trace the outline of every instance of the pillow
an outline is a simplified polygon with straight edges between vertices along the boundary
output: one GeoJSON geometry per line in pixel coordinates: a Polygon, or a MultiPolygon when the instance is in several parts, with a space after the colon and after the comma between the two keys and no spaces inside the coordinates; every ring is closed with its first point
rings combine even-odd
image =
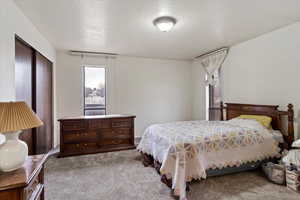
{"type": "Polygon", "coordinates": [[[261,123],[264,127],[269,128],[267,129],[271,128],[271,124],[272,118],[267,116],[259,115],[241,115],[237,118],[244,119],[254,119],[261,123]]]}

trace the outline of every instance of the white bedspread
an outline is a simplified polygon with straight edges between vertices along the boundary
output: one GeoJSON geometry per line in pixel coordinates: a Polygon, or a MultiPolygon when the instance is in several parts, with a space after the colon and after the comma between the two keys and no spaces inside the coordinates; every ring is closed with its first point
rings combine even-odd
{"type": "Polygon", "coordinates": [[[210,169],[239,166],[248,162],[256,161],[279,156],[278,142],[273,137],[269,130],[265,128],[255,120],[239,119],[235,119],[227,121],[188,121],[159,124],[153,125],[147,128],[137,149],[142,152],[152,155],[155,159],[162,163],[161,173],[172,179],[173,183],[174,194],[181,197],[179,199],[186,199],[186,182],[195,179],[206,178],[206,170],[210,169]]]}

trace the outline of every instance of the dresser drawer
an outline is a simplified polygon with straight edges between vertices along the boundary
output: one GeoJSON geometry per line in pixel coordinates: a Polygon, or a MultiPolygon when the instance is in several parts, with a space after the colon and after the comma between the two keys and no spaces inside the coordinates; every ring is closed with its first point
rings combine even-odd
{"type": "Polygon", "coordinates": [[[88,128],[93,130],[98,129],[107,128],[111,128],[111,120],[107,119],[92,119],[94,120],[89,120],[88,123],[88,128]]]}
{"type": "Polygon", "coordinates": [[[63,141],[66,143],[77,143],[92,142],[96,142],[98,138],[98,135],[96,131],[91,131],[87,132],[81,131],[74,131],[70,132],[64,132],[63,135],[63,141]]]}
{"type": "Polygon", "coordinates": [[[132,135],[132,131],[131,128],[114,128],[112,131],[112,135],[115,136],[128,136],[132,135]]]}
{"type": "Polygon", "coordinates": [[[12,190],[4,191],[0,191],[0,199],[3,200],[19,200],[19,195],[20,197],[19,191],[16,189],[12,190]]]}
{"type": "Polygon", "coordinates": [[[81,130],[85,129],[85,125],[84,121],[78,120],[74,120],[70,121],[65,121],[62,123],[62,127],[63,131],[70,131],[77,130],[81,130]]]}
{"type": "Polygon", "coordinates": [[[117,128],[128,127],[132,127],[132,119],[113,119],[112,122],[112,128],[117,128]]]}
{"type": "Polygon", "coordinates": [[[132,135],[132,133],[131,128],[115,128],[111,129],[103,129],[98,132],[100,140],[102,138],[110,138],[122,136],[128,136],[132,135]]]}
{"type": "Polygon", "coordinates": [[[98,144],[93,142],[94,143],[90,143],[86,142],[88,143],[84,143],[70,144],[65,144],[64,147],[64,152],[79,152],[84,151],[82,152],[87,151],[93,151],[98,149],[98,144]]]}
{"type": "Polygon", "coordinates": [[[131,144],[130,141],[131,141],[130,138],[105,138],[101,139],[98,143],[98,146],[101,148],[103,148],[116,145],[116,146],[119,145],[126,145],[131,144]]]}

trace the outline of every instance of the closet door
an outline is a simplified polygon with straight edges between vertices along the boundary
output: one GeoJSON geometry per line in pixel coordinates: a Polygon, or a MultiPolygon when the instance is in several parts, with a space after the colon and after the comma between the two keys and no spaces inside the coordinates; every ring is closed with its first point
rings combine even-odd
{"type": "Polygon", "coordinates": [[[53,134],[52,105],[52,63],[46,58],[39,53],[37,51],[35,54],[34,80],[35,80],[34,86],[35,84],[35,99],[33,103],[37,114],[44,123],[44,125],[36,129],[36,154],[45,153],[51,150],[53,145],[53,134]]]}
{"type": "MultiPolygon", "coordinates": [[[[16,96],[16,100],[19,101],[25,101],[28,105],[28,106],[32,108],[32,104],[33,100],[32,95],[32,76],[33,54],[33,49],[22,42],[16,39],[15,44],[15,78],[16,96]]],[[[32,129],[23,131],[20,137],[20,139],[26,142],[28,146],[29,153],[30,155],[34,154],[33,133],[32,129]]]]}

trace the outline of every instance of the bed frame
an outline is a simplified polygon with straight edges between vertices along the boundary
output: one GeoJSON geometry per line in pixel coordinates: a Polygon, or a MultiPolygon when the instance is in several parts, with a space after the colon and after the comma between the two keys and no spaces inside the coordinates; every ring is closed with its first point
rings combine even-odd
{"type": "Polygon", "coordinates": [[[224,105],[222,101],[219,108],[210,108],[213,109],[219,109],[221,114],[220,115],[220,120],[224,121],[224,110],[225,112],[225,116],[226,116],[225,120],[229,120],[233,118],[237,117],[241,115],[263,115],[271,117],[272,119],[271,125],[274,130],[280,130],[283,135],[285,143],[285,148],[287,149],[291,148],[291,146],[294,140],[294,116],[293,105],[289,103],[287,107],[288,107],[287,111],[279,111],[278,109],[279,105],[260,105],[244,104],[230,103],[226,103],[224,107],[224,105]],[[287,126],[285,122],[284,124],[284,119],[285,115],[287,118],[287,126]]]}
{"type": "MultiPolygon", "coordinates": [[[[274,130],[280,130],[283,135],[284,139],[284,143],[281,147],[285,149],[290,149],[292,144],[294,140],[294,113],[292,104],[288,104],[288,108],[287,111],[282,111],[278,110],[279,105],[259,105],[249,104],[227,103],[224,105],[222,101],[219,107],[210,108],[210,110],[216,110],[220,111],[220,119],[221,121],[225,120],[229,120],[233,118],[237,117],[241,115],[263,115],[271,117],[272,119],[271,125],[274,130]],[[284,122],[284,117],[287,117],[287,125],[284,125],[283,120],[284,122]]],[[[152,156],[147,154],[142,153],[142,161],[145,167],[151,166],[155,168],[158,173],[160,174],[161,163],[155,160],[152,156]]],[[[161,175],[161,181],[171,188],[172,186],[172,179],[167,179],[165,175],[161,175]]],[[[189,190],[189,184],[187,184],[187,190],[189,190]]]]}

